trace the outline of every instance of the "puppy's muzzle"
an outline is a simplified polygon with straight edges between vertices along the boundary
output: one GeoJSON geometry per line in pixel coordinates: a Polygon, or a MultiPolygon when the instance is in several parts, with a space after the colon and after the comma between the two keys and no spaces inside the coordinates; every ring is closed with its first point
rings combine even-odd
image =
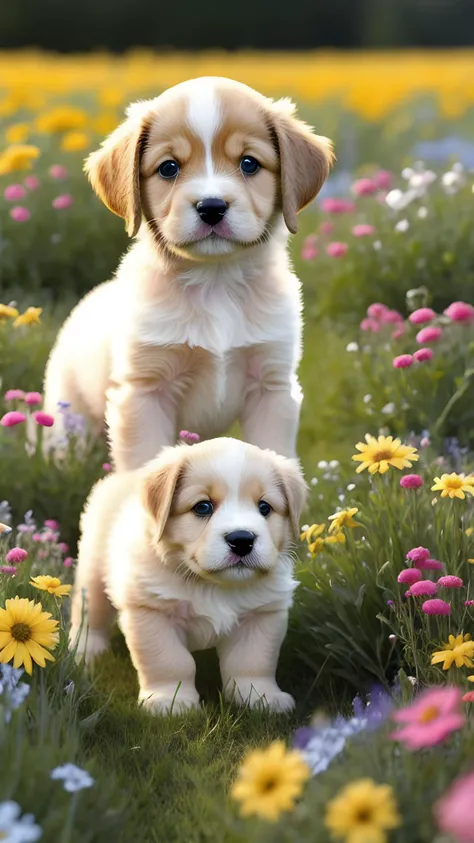
{"type": "Polygon", "coordinates": [[[228,204],[222,199],[212,197],[200,200],[195,207],[202,221],[209,226],[214,227],[223,220],[228,208],[228,204]]]}
{"type": "Polygon", "coordinates": [[[242,558],[250,554],[254,546],[256,536],[252,532],[244,530],[235,530],[225,535],[225,539],[232,552],[239,557],[242,558]]]}

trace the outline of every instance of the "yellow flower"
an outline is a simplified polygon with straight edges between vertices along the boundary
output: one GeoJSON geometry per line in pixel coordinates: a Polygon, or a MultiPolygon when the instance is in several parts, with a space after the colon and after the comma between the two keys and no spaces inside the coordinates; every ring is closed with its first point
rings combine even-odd
{"type": "Polygon", "coordinates": [[[394,796],[392,788],[388,785],[377,785],[372,779],[360,779],[351,783],[344,788],[327,804],[325,819],[326,828],[331,832],[333,839],[343,840],[347,843],[384,843],[387,839],[386,832],[399,827],[402,822],[394,796]]]}
{"type": "Polygon", "coordinates": [[[90,141],[89,137],[86,133],[78,131],[71,131],[64,135],[61,141],[60,147],[62,151],[71,152],[80,151],[86,149],[89,145],[90,141]]]}
{"type": "Polygon", "coordinates": [[[88,122],[88,115],[84,110],[70,106],[58,106],[39,116],[36,121],[36,126],[38,131],[46,133],[60,133],[83,128],[88,122]]]}
{"type": "Polygon", "coordinates": [[[123,90],[120,88],[113,88],[109,87],[101,90],[98,95],[98,99],[101,104],[107,107],[115,107],[119,105],[123,102],[123,90]]]}
{"type": "Polygon", "coordinates": [[[106,135],[113,131],[117,127],[119,120],[115,113],[104,113],[95,119],[93,126],[95,131],[100,135],[106,135]]]}
{"type": "MultiPolygon", "coordinates": [[[[464,481],[466,485],[474,486],[474,475],[472,474],[468,474],[467,476],[466,474],[464,481]]],[[[467,535],[467,530],[466,533],[467,535]]]]}
{"type": "Polygon", "coordinates": [[[56,647],[59,639],[58,630],[58,621],[54,620],[49,612],[42,612],[42,605],[31,600],[17,597],[6,600],[5,608],[0,608],[0,663],[7,663],[13,659],[13,666],[17,668],[24,665],[27,674],[32,675],[32,659],[40,666],[45,668],[46,660],[54,661],[55,659],[48,650],[56,647]]]}
{"type": "Polygon", "coordinates": [[[473,674],[466,677],[468,681],[473,682],[474,682],[474,674],[473,674]]]}
{"type": "Polygon", "coordinates": [[[333,535],[329,535],[328,537],[324,539],[325,543],[326,544],[345,543],[346,539],[344,534],[341,530],[333,535]]]}
{"type": "Polygon", "coordinates": [[[308,546],[309,551],[313,557],[317,556],[324,551],[326,543],[324,539],[320,538],[316,538],[314,542],[310,543],[308,546]]]}
{"type": "Polygon", "coordinates": [[[473,564],[474,564],[474,558],[468,558],[468,563],[473,564]]]}
{"type": "Polygon", "coordinates": [[[305,782],[310,776],[310,770],[299,752],[295,750],[287,750],[283,741],[276,741],[264,750],[255,750],[248,753],[241,766],[231,790],[232,797],[239,803],[242,816],[257,815],[271,821],[276,821],[282,812],[292,810],[296,800],[300,796],[305,782]]]}
{"type": "Polygon", "coordinates": [[[452,474],[444,474],[440,477],[434,477],[434,484],[431,488],[432,491],[441,491],[441,497],[444,498],[449,496],[452,499],[456,498],[465,499],[465,492],[467,492],[474,496],[474,486],[466,482],[465,474],[450,473],[452,474]]]}
{"type": "Polygon", "coordinates": [[[470,667],[474,667],[474,643],[471,639],[471,635],[464,635],[461,633],[456,637],[449,635],[449,642],[443,645],[445,649],[433,653],[431,663],[433,665],[443,662],[443,670],[447,670],[451,668],[454,663],[458,669],[464,666],[470,667]]]}
{"type": "Polygon", "coordinates": [[[32,578],[29,584],[40,590],[44,590],[51,594],[60,597],[69,596],[72,589],[72,585],[65,585],[61,584],[61,579],[47,575],[40,575],[32,578]]]}
{"type": "Polygon", "coordinates": [[[307,541],[308,544],[320,536],[324,532],[325,528],[325,523],[321,524],[314,524],[309,527],[301,533],[300,538],[301,541],[307,541]]]}
{"type": "Polygon", "coordinates": [[[468,537],[469,537],[473,534],[474,530],[474,527],[470,526],[472,527],[468,527],[465,531],[465,535],[468,537]]]}
{"type": "Polygon", "coordinates": [[[0,154],[0,175],[6,174],[20,170],[27,170],[32,168],[32,161],[39,157],[40,151],[38,147],[31,145],[26,145],[19,144],[9,146],[4,152],[0,154]]]}
{"type": "Polygon", "coordinates": [[[15,123],[7,127],[5,131],[5,138],[9,144],[20,144],[25,142],[28,138],[30,130],[28,123],[15,123]]]}
{"type": "Polygon", "coordinates": [[[0,304],[0,321],[5,321],[8,319],[12,319],[18,317],[19,311],[15,308],[8,305],[0,304]]]}
{"type": "Polygon", "coordinates": [[[358,442],[355,447],[362,453],[351,456],[353,460],[362,462],[355,472],[359,473],[367,468],[370,474],[378,473],[383,474],[387,472],[390,466],[392,466],[400,470],[411,467],[413,462],[419,459],[416,449],[410,446],[402,445],[400,439],[394,440],[392,436],[386,437],[382,435],[376,438],[368,434],[365,435],[366,443],[358,442]]]}
{"type": "Polygon", "coordinates": [[[33,307],[29,307],[24,313],[16,318],[14,323],[14,327],[18,327],[35,323],[40,324],[40,316],[42,312],[42,308],[33,307]]]}
{"type": "Polygon", "coordinates": [[[337,533],[343,528],[354,528],[362,526],[362,525],[354,520],[353,516],[357,514],[359,508],[353,507],[355,508],[345,509],[330,516],[328,520],[333,522],[332,523],[329,528],[329,533],[337,533]]]}

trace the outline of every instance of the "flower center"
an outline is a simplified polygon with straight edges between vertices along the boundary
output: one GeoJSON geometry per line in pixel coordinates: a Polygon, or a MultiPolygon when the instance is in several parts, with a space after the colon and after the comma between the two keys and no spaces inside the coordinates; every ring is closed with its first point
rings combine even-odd
{"type": "Polygon", "coordinates": [[[263,793],[267,793],[273,790],[274,790],[278,783],[276,778],[272,777],[265,780],[262,784],[261,788],[263,793]]]}
{"type": "Polygon", "coordinates": [[[375,452],[372,459],[376,462],[378,462],[391,459],[393,456],[393,452],[388,449],[382,449],[375,452]]]}
{"type": "Polygon", "coordinates": [[[439,710],[436,706],[432,705],[433,706],[427,706],[421,714],[419,718],[419,723],[427,723],[431,722],[436,719],[439,715],[439,710]]]}
{"type": "Polygon", "coordinates": [[[455,489],[459,489],[463,484],[463,482],[461,478],[455,477],[457,478],[450,478],[446,485],[449,488],[455,489]]]}
{"type": "Polygon", "coordinates": [[[359,823],[369,823],[372,819],[372,810],[368,807],[364,807],[359,809],[357,813],[356,818],[359,823]]]}
{"type": "Polygon", "coordinates": [[[12,626],[11,630],[11,634],[14,639],[19,642],[23,642],[27,641],[30,637],[31,631],[30,627],[26,624],[22,623],[17,623],[12,626]]]}

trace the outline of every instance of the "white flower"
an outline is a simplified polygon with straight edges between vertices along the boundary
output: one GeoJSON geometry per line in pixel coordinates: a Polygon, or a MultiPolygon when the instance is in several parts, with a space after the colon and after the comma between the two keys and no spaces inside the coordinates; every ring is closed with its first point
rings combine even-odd
{"type": "Polygon", "coordinates": [[[71,763],[68,763],[54,769],[51,773],[51,779],[56,780],[61,780],[64,782],[63,787],[66,792],[74,793],[92,787],[95,781],[88,772],[71,763]]]}
{"type": "Polygon", "coordinates": [[[398,189],[393,189],[386,194],[385,200],[386,204],[392,209],[397,210],[399,206],[399,203],[403,200],[404,194],[402,190],[398,189]]]}
{"type": "Polygon", "coordinates": [[[339,461],[334,459],[329,462],[329,467],[333,469],[338,468],[339,466],[339,461]]]}
{"type": "Polygon", "coordinates": [[[309,525],[307,524],[303,524],[305,525],[301,526],[300,531],[303,532],[307,531],[309,529],[309,525]]]}
{"type": "Polygon", "coordinates": [[[30,692],[30,686],[24,682],[20,682],[20,679],[23,674],[23,670],[14,668],[8,664],[4,664],[0,666],[0,703],[5,710],[4,717],[6,723],[10,722],[13,711],[20,707],[30,692]]]}
{"type": "Polygon", "coordinates": [[[398,232],[406,232],[409,228],[409,224],[408,220],[404,219],[398,222],[395,226],[395,230],[398,232]]]}
{"type": "Polygon", "coordinates": [[[381,412],[384,414],[393,414],[395,411],[396,407],[394,402],[390,402],[388,403],[382,407],[381,412]]]}
{"type": "Polygon", "coordinates": [[[310,480],[312,486],[316,486],[317,485],[319,481],[318,478],[314,477],[310,480]]]}
{"type": "Polygon", "coordinates": [[[345,495],[341,493],[341,494],[338,495],[338,499],[341,503],[344,502],[345,498],[345,495]]]}
{"type": "Polygon", "coordinates": [[[354,483],[352,483],[347,486],[347,491],[353,491],[356,487],[354,483]]]}
{"type": "Polygon", "coordinates": [[[16,802],[12,801],[0,802],[0,840],[4,843],[33,843],[41,838],[43,833],[41,827],[35,824],[33,815],[27,814],[21,816],[21,808],[16,802]]]}
{"type": "Polygon", "coordinates": [[[363,396],[363,403],[366,404],[370,403],[371,399],[372,401],[372,396],[371,394],[367,394],[363,396]]]}
{"type": "Polygon", "coordinates": [[[421,206],[418,210],[417,215],[420,219],[424,219],[427,217],[428,213],[428,211],[426,207],[425,206],[421,206]]]}
{"type": "Polygon", "coordinates": [[[465,183],[465,177],[462,171],[457,171],[453,169],[442,176],[442,184],[444,191],[448,194],[452,194],[456,193],[459,189],[463,187],[465,183]]]}
{"type": "Polygon", "coordinates": [[[328,462],[324,460],[320,460],[317,465],[319,469],[324,469],[328,468],[328,462]]]}
{"type": "Polygon", "coordinates": [[[353,341],[354,342],[349,342],[347,346],[346,347],[346,351],[351,353],[353,352],[357,352],[359,349],[358,343],[353,341]]]}
{"type": "Polygon", "coordinates": [[[414,170],[408,167],[403,169],[401,174],[404,179],[407,180],[411,178],[414,174],[414,170]]]}
{"type": "Polygon", "coordinates": [[[429,186],[432,182],[436,180],[437,176],[433,171],[429,170],[424,170],[412,174],[408,181],[409,187],[416,190],[423,189],[423,193],[425,192],[425,188],[429,186]]]}
{"type": "Polygon", "coordinates": [[[373,242],[373,246],[374,250],[378,251],[381,250],[382,246],[382,244],[380,240],[377,240],[373,242]]]}

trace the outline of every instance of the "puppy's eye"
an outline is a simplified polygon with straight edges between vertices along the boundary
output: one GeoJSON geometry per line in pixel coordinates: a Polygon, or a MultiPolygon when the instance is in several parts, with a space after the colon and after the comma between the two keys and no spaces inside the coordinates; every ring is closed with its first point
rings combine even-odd
{"type": "Polygon", "coordinates": [[[173,160],[166,160],[158,167],[157,171],[160,176],[165,179],[171,179],[176,178],[179,172],[179,166],[177,162],[173,160]]]}
{"type": "Polygon", "coordinates": [[[254,157],[250,156],[246,156],[241,159],[240,163],[240,167],[241,171],[244,175],[253,175],[259,170],[261,165],[254,157]]]}
{"type": "Polygon", "coordinates": [[[214,508],[212,502],[204,500],[197,503],[193,508],[194,513],[199,517],[203,518],[210,517],[213,513],[214,508]]]}
{"type": "Polygon", "coordinates": [[[259,510],[260,514],[264,517],[268,517],[272,510],[272,508],[266,501],[262,500],[261,500],[258,505],[259,510]]]}

